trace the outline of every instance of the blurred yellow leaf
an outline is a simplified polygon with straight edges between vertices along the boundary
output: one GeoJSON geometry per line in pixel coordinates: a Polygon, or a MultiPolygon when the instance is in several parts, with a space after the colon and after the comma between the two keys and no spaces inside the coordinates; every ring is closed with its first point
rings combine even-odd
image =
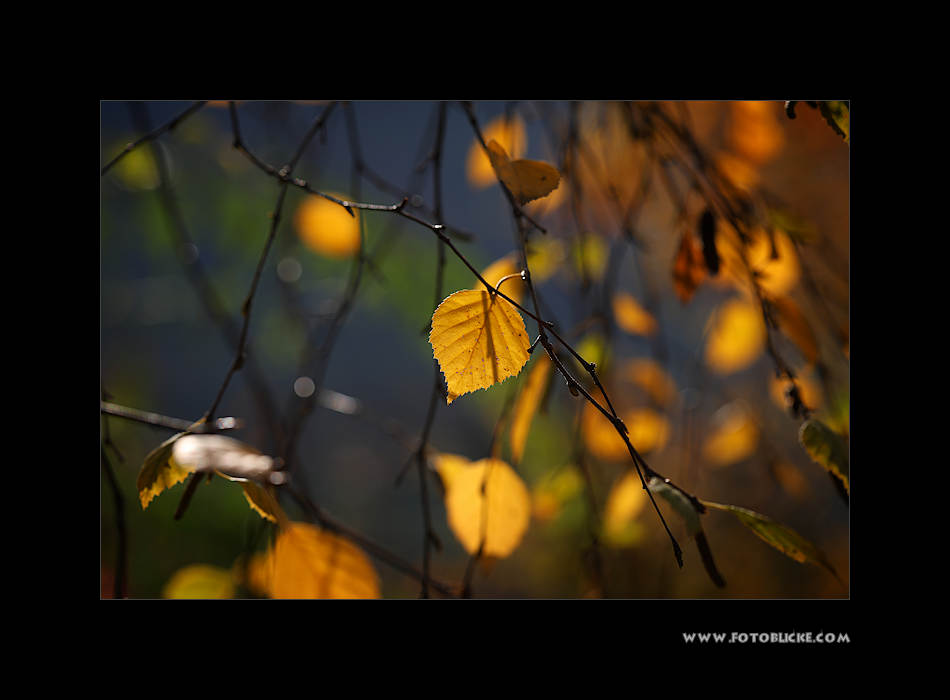
{"type": "Polygon", "coordinates": [[[762,352],[765,345],[766,331],[760,308],[756,305],[743,299],[732,299],[722,304],[713,316],[706,341],[705,354],[706,364],[714,371],[721,374],[729,374],[745,368],[752,364],[762,352]]]}
{"type": "MultiPolygon", "coordinates": [[[[360,232],[358,214],[352,216],[340,205],[319,196],[307,196],[296,211],[294,219],[295,227],[300,238],[307,247],[322,256],[335,259],[349,258],[360,249],[360,232]]],[[[343,195],[330,193],[341,200],[347,200],[343,195]]]]}
{"type": "Polygon", "coordinates": [[[171,456],[176,441],[183,437],[187,433],[180,433],[171,437],[149,453],[146,457],[137,478],[137,489],[142,508],[145,509],[153,498],[163,491],[185,480],[189,475],[189,471],[176,464],[171,456]]]}
{"type": "Polygon", "coordinates": [[[744,190],[751,190],[759,184],[761,178],[757,167],[744,158],[727,151],[720,151],[715,158],[716,168],[737,187],[744,190]]]}
{"type": "Polygon", "coordinates": [[[196,564],[179,569],[165,585],[162,592],[162,597],[166,599],[229,599],[235,596],[235,587],[231,571],[210,565],[196,564]]]}
{"type": "Polygon", "coordinates": [[[582,477],[576,468],[570,466],[544,478],[532,487],[532,514],[538,521],[547,522],[554,520],[560,513],[565,503],[579,493],[583,487],[582,477]]]}
{"type": "Polygon", "coordinates": [[[748,161],[755,164],[763,164],[773,159],[781,150],[785,142],[785,135],[778,117],[782,103],[763,101],[737,101],[732,103],[732,120],[729,132],[729,139],[735,152],[748,161]]]}
{"type": "Polygon", "coordinates": [[[648,501],[648,496],[637,473],[628,470],[612,485],[604,511],[604,536],[608,543],[617,546],[630,546],[644,537],[645,529],[635,520],[648,501]]]}
{"type": "Polygon", "coordinates": [[[633,296],[622,292],[615,295],[612,302],[614,316],[618,326],[625,331],[634,335],[651,336],[656,333],[657,323],[653,316],[637,302],[633,296]]]}
{"type": "Polygon", "coordinates": [[[549,235],[530,242],[527,251],[527,260],[531,273],[532,278],[534,282],[542,282],[553,276],[563,263],[566,256],[563,241],[549,235]]]}
{"type": "Polygon", "coordinates": [[[546,196],[559,186],[560,174],[556,168],[546,162],[523,159],[511,160],[503,147],[496,140],[486,142],[491,164],[498,177],[505,185],[519,204],[523,205],[533,200],[546,196]]]}
{"type": "Polygon", "coordinates": [[[602,237],[592,232],[585,232],[572,242],[571,251],[574,264],[579,275],[583,278],[598,280],[602,278],[605,270],[608,256],[608,248],[602,237]]]}
{"type": "Polygon", "coordinates": [[[500,460],[490,458],[466,464],[457,455],[439,455],[432,460],[446,488],[445,504],[449,526],[469,555],[478,552],[483,540],[482,555],[486,557],[505,558],[518,546],[529,524],[531,513],[531,499],[525,484],[509,465],[500,460]]]}
{"type": "Polygon", "coordinates": [[[808,482],[798,468],[789,462],[782,461],[778,461],[772,465],[772,473],[774,477],[784,491],[793,497],[802,498],[808,493],[809,489],[808,482]]]}
{"type": "Polygon", "coordinates": [[[656,362],[647,358],[635,358],[626,362],[621,370],[623,378],[641,387],[658,406],[668,406],[675,397],[676,389],[675,384],[667,372],[656,362]]]}
{"type": "Polygon", "coordinates": [[[524,385],[519,393],[512,412],[510,433],[511,459],[516,464],[520,463],[533,419],[537,411],[544,394],[554,366],[546,354],[540,354],[526,377],[524,385]]]}
{"type": "MultiPolygon", "coordinates": [[[[526,147],[526,132],[523,120],[518,115],[508,119],[503,116],[490,122],[483,130],[483,137],[486,143],[496,141],[513,158],[520,158],[526,147]]],[[[494,170],[479,141],[474,139],[469,149],[466,164],[466,171],[469,182],[476,187],[484,188],[497,182],[497,178],[494,170]]]]}
{"type": "MultiPolygon", "coordinates": [[[[492,263],[481,272],[482,277],[495,288],[503,277],[520,274],[521,270],[516,253],[512,252],[492,263]]],[[[510,278],[504,282],[500,291],[518,303],[522,301],[526,285],[520,278],[510,278]]],[[[474,289],[485,289],[480,280],[474,289]]]]}
{"type": "Polygon", "coordinates": [[[507,301],[482,289],[459,291],[446,298],[434,312],[429,340],[435,357],[445,377],[448,389],[447,404],[451,403],[463,394],[489,387],[519,373],[529,358],[527,350],[530,345],[523,320],[515,308],[507,301]]]}
{"type": "Polygon", "coordinates": [[[746,408],[738,402],[732,402],[720,408],[713,416],[711,422],[711,433],[706,439],[703,445],[703,455],[712,467],[726,466],[746,458],[754,452],[758,444],[759,436],[758,427],[746,408]]]}
{"type": "Polygon", "coordinates": [[[794,342],[809,363],[815,364],[819,357],[818,343],[812,328],[796,303],[788,297],[777,297],[769,300],[776,313],[776,320],[781,331],[794,342]]]}
{"type": "Polygon", "coordinates": [[[133,190],[152,190],[158,187],[160,183],[160,176],[154,158],[147,148],[138,148],[127,153],[121,160],[116,163],[114,170],[123,185],[127,188],[133,190]]]}
{"type": "Polygon", "coordinates": [[[363,599],[380,597],[380,586],[377,573],[366,556],[360,549],[344,538],[307,523],[291,522],[281,529],[273,546],[264,557],[250,560],[248,576],[249,586],[275,599],[363,599]]]}
{"type": "Polygon", "coordinates": [[[706,278],[706,269],[700,245],[687,230],[682,237],[673,263],[673,278],[674,290],[683,304],[687,303],[692,297],[699,285],[706,278]]]}
{"type": "MultiPolygon", "coordinates": [[[[589,402],[583,409],[581,421],[581,431],[586,445],[590,452],[597,457],[609,461],[622,462],[631,458],[625,442],[611,422],[589,402]]],[[[618,413],[627,427],[629,440],[641,455],[660,449],[666,445],[670,432],[670,424],[664,416],[648,408],[640,408],[618,413]]]]}

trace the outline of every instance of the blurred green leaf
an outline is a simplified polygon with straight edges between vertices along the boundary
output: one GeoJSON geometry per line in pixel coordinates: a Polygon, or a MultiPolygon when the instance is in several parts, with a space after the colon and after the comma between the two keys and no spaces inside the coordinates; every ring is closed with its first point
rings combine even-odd
{"type": "Polygon", "coordinates": [[[848,448],[843,438],[822,422],[815,419],[810,419],[802,424],[799,433],[799,440],[812,459],[841,480],[846,489],[850,490],[849,479],[849,461],[848,448]]]}
{"type": "Polygon", "coordinates": [[[694,506],[683,493],[654,476],[647,484],[650,491],[666,500],[683,519],[689,536],[693,537],[702,531],[699,514],[694,506]]]}
{"type": "Polygon", "coordinates": [[[845,142],[849,143],[849,103],[846,101],[821,101],[819,105],[820,112],[826,121],[832,128],[837,133],[842,136],[845,142]]]}

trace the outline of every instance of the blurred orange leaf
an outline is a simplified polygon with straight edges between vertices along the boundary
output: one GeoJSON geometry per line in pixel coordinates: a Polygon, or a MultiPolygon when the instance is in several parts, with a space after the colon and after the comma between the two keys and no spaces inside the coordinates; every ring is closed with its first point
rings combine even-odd
{"type": "Polygon", "coordinates": [[[687,303],[692,297],[695,291],[706,276],[706,270],[701,248],[690,232],[684,232],[678,250],[674,259],[673,270],[673,284],[677,295],[683,303],[687,303]]]}
{"type": "Polygon", "coordinates": [[[560,175],[557,169],[545,162],[525,159],[511,160],[503,147],[496,140],[487,142],[491,165],[498,177],[521,205],[548,195],[559,186],[560,175]]]}
{"type": "Polygon", "coordinates": [[[712,317],[706,341],[705,354],[706,364],[717,373],[728,374],[744,369],[754,362],[762,352],[765,346],[766,330],[759,307],[743,299],[732,299],[721,305],[712,317]]]}
{"type": "Polygon", "coordinates": [[[806,360],[811,364],[815,364],[819,357],[818,343],[812,328],[796,303],[788,297],[778,297],[768,299],[776,313],[776,320],[781,331],[792,340],[801,351],[806,360]]]}
{"type": "Polygon", "coordinates": [[[715,467],[726,466],[746,458],[754,452],[758,444],[759,436],[759,429],[748,410],[738,402],[732,402],[722,407],[713,415],[710,435],[706,439],[703,445],[703,455],[710,464],[715,467]]]}
{"type": "Polygon", "coordinates": [[[622,376],[626,379],[641,387],[658,406],[668,406],[674,398],[676,390],[675,384],[667,372],[655,361],[645,358],[634,358],[625,363],[622,370],[622,376]]]}
{"type": "MultiPolygon", "coordinates": [[[[509,119],[503,116],[496,119],[487,124],[483,130],[483,137],[486,143],[496,141],[513,158],[520,158],[526,148],[526,130],[523,120],[516,115],[509,119]]],[[[497,177],[489,159],[479,141],[475,139],[470,146],[466,163],[466,171],[469,182],[479,188],[484,188],[497,182],[497,177]]]]}
{"type": "Polygon", "coordinates": [[[489,387],[519,373],[529,358],[527,350],[530,345],[523,320],[515,308],[507,300],[483,290],[461,290],[446,298],[434,312],[429,340],[448,387],[447,404],[451,403],[463,394],[489,387]]]}
{"type": "Polygon", "coordinates": [[[603,526],[605,541],[614,546],[629,546],[641,540],[645,534],[645,528],[635,520],[649,500],[638,473],[628,470],[612,486],[605,505],[603,526]]]}
{"type": "MultiPolygon", "coordinates": [[[[336,203],[319,196],[307,196],[296,211],[294,219],[295,227],[300,238],[307,247],[322,256],[335,259],[349,258],[360,249],[360,231],[358,214],[352,215],[340,205],[336,203]]],[[[330,193],[345,202],[346,197],[330,193]]]]}
{"type": "Polygon", "coordinates": [[[344,538],[307,523],[291,522],[280,530],[273,546],[265,555],[252,558],[249,564],[248,584],[259,592],[276,599],[363,599],[380,597],[380,587],[377,573],[366,556],[360,549],[344,538]]]}
{"type": "Polygon", "coordinates": [[[626,293],[619,293],[614,296],[612,304],[615,319],[619,327],[629,333],[635,335],[650,336],[656,333],[657,323],[653,316],[637,302],[635,298],[626,293]]]}
{"type": "MultiPolygon", "coordinates": [[[[630,459],[630,454],[625,442],[611,422],[591,404],[587,404],[583,410],[581,421],[581,431],[586,445],[592,454],[601,459],[609,461],[622,462],[630,459]]],[[[661,414],[648,408],[639,408],[619,413],[628,430],[628,438],[639,453],[644,454],[657,450],[666,445],[670,432],[670,425],[667,419],[661,414]]]]}
{"type": "Polygon", "coordinates": [[[506,558],[519,545],[530,522],[532,504],[528,489],[522,480],[507,463],[497,459],[484,459],[474,463],[456,455],[440,455],[433,457],[433,462],[446,488],[445,504],[449,526],[468,554],[475,554],[481,548],[483,557],[506,558]]]}

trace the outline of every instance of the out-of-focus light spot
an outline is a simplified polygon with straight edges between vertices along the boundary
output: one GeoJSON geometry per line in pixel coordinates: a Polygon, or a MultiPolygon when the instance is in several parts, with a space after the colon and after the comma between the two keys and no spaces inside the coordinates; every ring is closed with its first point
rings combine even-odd
{"type": "MultiPolygon", "coordinates": [[[[295,227],[301,239],[308,248],[326,257],[339,259],[352,256],[360,247],[359,213],[352,217],[343,206],[319,196],[309,196],[302,202],[295,215],[295,227]]],[[[346,201],[347,197],[334,193],[329,193],[334,197],[346,201]]]]}
{"type": "Polygon", "coordinates": [[[315,392],[315,384],[311,378],[304,376],[296,379],[293,386],[294,391],[296,395],[302,398],[308,398],[315,392]]]}
{"type": "Polygon", "coordinates": [[[765,344],[766,330],[759,306],[742,299],[733,299],[726,302],[715,312],[708,334],[705,352],[705,363],[714,371],[720,374],[730,374],[746,368],[754,362],[762,352],[765,344]]]}
{"type": "Polygon", "coordinates": [[[277,273],[280,280],[289,284],[297,282],[302,277],[302,267],[300,263],[296,258],[290,257],[286,257],[279,262],[277,268],[277,273]]]}
{"type": "Polygon", "coordinates": [[[129,152],[115,165],[114,170],[116,177],[123,188],[134,191],[152,190],[158,187],[160,183],[160,176],[153,157],[146,148],[138,148],[129,152]]]}
{"type": "Polygon", "coordinates": [[[746,406],[738,400],[727,404],[716,411],[710,422],[711,433],[703,444],[703,454],[709,465],[715,468],[735,463],[751,455],[757,447],[759,438],[759,429],[746,406]]]}

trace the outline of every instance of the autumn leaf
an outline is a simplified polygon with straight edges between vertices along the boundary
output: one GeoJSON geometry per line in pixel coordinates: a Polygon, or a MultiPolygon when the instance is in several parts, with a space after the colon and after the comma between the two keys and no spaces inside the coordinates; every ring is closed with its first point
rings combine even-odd
{"type": "MultiPolygon", "coordinates": [[[[581,415],[581,432],[588,450],[597,457],[606,461],[623,462],[631,458],[625,441],[619,434],[611,421],[591,404],[586,404],[581,415]]],[[[620,412],[620,416],[627,428],[629,440],[639,453],[644,454],[660,449],[666,445],[671,431],[670,423],[665,416],[649,408],[637,408],[620,412]]]]}
{"type": "Polygon", "coordinates": [[[706,270],[701,249],[692,235],[688,232],[684,232],[678,250],[674,259],[673,270],[673,281],[675,292],[683,304],[688,303],[695,291],[706,276],[706,270]]]}
{"type": "Polygon", "coordinates": [[[620,547],[630,546],[640,541],[644,536],[645,530],[642,524],[635,520],[649,500],[640,478],[634,471],[627,471],[613,484],[607,498],[603,519],[604,538],[610,545],[620,547]]]}
{"type": "MultiPolygon", "coordinates": [[[[307,196],[295,213],[294,222],[298,235],[307,247],[322,256],[335,259],[349,258],[360,249],[360,232],[358,214],[351,214],[341,205],[319,196],[307,196]]],[[[345,201],[347,197],[337,194],[331,195],[345,201]]]]}
{"type": "Polygon", "coordinates": [[[560,175],[557,169],[545,162],[525,159],[511,160],[503,147],[495,140],[490,140],[487,144],[491,165],[498,177],[521,205],[548,195],[559,186],[560,175]]]}
{"type": "Polygon", "coordinates": [[[650,336],[655,335],[657,328],[657,323],[654,317],[636,301],[634,297],[626,293],[618,293],[613,297],[612,304],[615,321],[621,329],[633,335],[650,336]]]}
{"type": "Polygon", "coordinates": [[[235,597],[235,586],[231,571],[210,565],[196,564],[179,569],[166,584],[162,591],[162,597],[166,599],[230,599],[235,597]]]}
{"type": "MultiPolygon", "coordinates": [[[[516,302],[521,303],[526,285],[519,277],[510,277],[512,275],[519,275],[521,271],[516,253],[511,253],[492,263],[480,273],[482,278],[496,289],[501,278],[509,277],[502,285],[501,291],[516,302]]],[[[484,288],[480,280],[474,289],[484,288]]]]}
{"type": "Polygon", "coordinates": [[[702,501],[704,506],[711,508],[730,512],[764,541],[781,552],[800,563],[808,562],[817,564],[825,568],[838,578],[837,573],[824,555],[818,548],[795,531],[770,519],[766,516],[747,509],[732,505],[725,505],[706,501],[702,501]]]}
{"type": "Polygon", "coordinates": [[[710,368],[720,374],[730,374],[749,367],[759,356],[765,348],[766,330],[759,307],[743,299],[732,299],[720,306],[711,320],[705,348],[705,361],[710,368]]]}
{"type": "Polygon", "coordinates": [[[653,402],[660,406],[668,406],[675,398],[676,386],[669,374],[655,361],[645,358],[635,358],[626,362],[621,369],[622,378],[638,386],[646,392],[653,402]]]}
{"type": "Polygon", "coordinates": [[[530,345],[523,320],[514,307],[496,294],[489,295],[486,290],[462,290],[447,297],[434,312],[429,340],[448,387],[447,403],[450,404],[461,395],[491,386],[519,373],[529,358],[528,349],[530,345]]]}
{"type": "MultiPolygon", "coordinates": [[[[527,143],[525,125],[522,119],[516,115],[509,118],[503,115],[487,124],[483,130],[483,137],[486,143],[493,140],[499,143],[504,150],[514,158],[520,158],[524,151],[527,143]]],[[[479,141],[475,139],[470,146],[466,162],[466,172],[469,182],[479,188],[486,187],[497,182],[497,177],[489,159],[479,141]]]]}
{"type": "Polygon", "coordinates": [[[532,422],[543,397],[553,370],[553,366],[548,356],[543,353],[534,363],[526,378],[524,385],[519,393],[513,409],[509,439],[511,450],[512,461],[516,464],[520,463],[532,422]]]}
{"type": "Polygon", "coordinates": [[[702,449],[703,455],[712,467],[722,467],[742,460],[754,453],[759,441],[759,428],[747,409],[738,402],[732,402],[722,407],[713,415],[710,433],[705,440],[702,449]]]}
{"type": "Polygon", "coordinates": [[[819,357],[818,343],[813,330],[802,312],[794,301],[786,296],[768,299],[776,314],[776,320],[782,332],[792,340],[809,363],[815,364],[819,357]]]}
{"type": "Polygon", "coordinates": [[[850,134],[849,102],[845,101],[823,101],[819,103],[819,109],[822,116],[832,129],[848,143],[850,134]]]}
{"type": "Polygon", "coordinates": [[[288,519],[279,504],[271,486],[261,486],[252,481],[247,481],[242,484],[244,495],[250,507],[263,518],[277,524],[283,525],[288,519]]]}
{"type": "Polygon", "coordinates": [[[182,432],[171,437],[149,453],[146,457],[137,478],[137,490],[142,508],[145,509],[153,498],[163,491],[185,480],[189,475],[189,471],[175,463],[172,457],[173,445],[187,433],[182,432]]]}
{"type": "Polygon", "coordinates": [[[693,504],[682,492],[656,477],[652,477],[647,484],[650,491],[659,496],[669,503],[685,523],[688,536],[693,537],[702,531],[699,513],[693,504]]]}
{"type": "Polygon", "coordinates": [[[519,545],[530,522],[532,503],[527,487],[517,473],[505,462],[490,458],[473,463],[461,456],[440,454],[433,457],[433,464],[445,486],[445,504],[449,526],[467,552],[474,555],[481,549],[482,557],[505,558],[519,545]]]}
{"type": "Polygon", "coordinates": [[[364,553],[347,539],[307,523],[291,522],[280,530],[273,545],[265,555],[252,558],[248,564],[247,581],[256,592],[277,599],[363,599],[380,597],[380,586],[377,573],[364,553]]]}
{"type": "Polygon", "coordinates": [[[803,423],[799,431],[799,440],[812,459],[834,475],[842,482],[846,489],[850,490],[849,481],[849,459],[848,448],[843,438],[822,422],[816,419],[809,419],[803,423]]]}
{"type": "MultiPolygon", "coordinates": [[[[813,410],[821,406],[824,400],[821,388],[815,380],[809,375],[798,375],[794,381],[799,391],[799,396],[804,405],[813,410]]],[[[792,385],[791,380],[784,376],[776,378],[773,373],[769,381],[769,393],[774,403],[781,408],[790,408],[790,403],[788,392],[792,385]]]]}
{"type": "Polygon", "coordinates": [[[548,474],[533,486],[531,492],[533,517],[542,522],[549,522],[555,520],[561,513],[563,508],[568,501],[578,495],[583,487],[583,480],[577,468],[569,465],[553,474],[548,474]]]}

